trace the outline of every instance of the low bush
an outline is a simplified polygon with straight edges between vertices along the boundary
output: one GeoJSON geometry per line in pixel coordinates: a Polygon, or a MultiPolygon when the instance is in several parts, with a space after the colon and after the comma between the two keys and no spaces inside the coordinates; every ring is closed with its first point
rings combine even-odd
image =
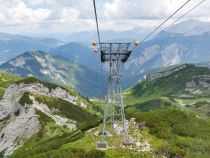
{"type": "Polygon", "coordinates": [[[32,103],[34,102],[30,99],[29,95],[30,97],[30,93],[28,92],[24,92],[24,93],[21,98],[20,97],[19,104],[20,104],[24,106],[27,104],[28,105],[34,104],[32,103]]]}
{"type": "Polygon", "coordinates": [[[135,117],[138,122],[143,122],[145,121],[150,133],[151,134],[167,142],[167,145],[159,146],[156,152],[162,154],[171,155],[168,157],[173,157],[176,155],[183,157],[187,157],[191,158],[190,154],[191,155],[205,155],[210,154],[210,124],[209,120],[201,119],[197,117],[193,113],[189,113],[184,111],[172,109],[165,109],[157,110],[149,112],[142,112],[136,111],[131,108],[127,110],[129,117],[135,117]]]}

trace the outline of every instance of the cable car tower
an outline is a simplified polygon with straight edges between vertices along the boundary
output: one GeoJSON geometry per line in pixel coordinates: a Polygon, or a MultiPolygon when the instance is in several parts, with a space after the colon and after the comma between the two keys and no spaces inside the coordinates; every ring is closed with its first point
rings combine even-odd
{"type": "MultiPolygon", "coordinates": [[[[125,113],[123,100],[123,96],[120,85],[121,75],[120,71],[122,64],[126,62],[131,54],[133,49],[132,50],[132,45],[136,46],[141,43],[138,41],[134,41],[134,43],[129,42],[127,43],[100,43],[100,35],[97,14],[96,5],[95,0],[93,0],[96,24],[97,28],[97,33],[99,42],[99,46],[97,49],[97,42],[93,40],[92,44],[94,47],[94,52],[97,53],[99,49],[101,53],[101,63],[108,63],[109,67],[108,88],[108,92],[106,100],[106,104],[104,108],[104,116],[103,120],[102,131],[98,133],[102,136],[102,140],[96,144],[96,148],[100,150],[106,150],[109,144],[105,141],[105,137],[108,133],[107,128],[107,124],[110,123],[112,129],[116,130],[120,129],[120,133],[124,133],[123,145],[128,146],[132,145],[133,143],[129,136],[129,127],[128,123],[125,118],[125,113]]],[[[188,0],[182,5],[156,28],[147,36],[140,42],[146,41],[150,37],[159,29],[170,19],[186,5],[192,0],[188,0]]],[[[173,24],[185,16],[204,2],[206,0],[203,0],[196,5],[183,15],[176,20],[173,24]]]]}
{"type": "MultiPolygon", "coordinates": [[[[111,130],[123,135],[123,145],[128,146],[133,145],[133,141],[129,139],[129,133],[128,135],[129,126],[127,121],[125,117],[125,113],[123,100],[123,96],[121,88],[121,75],[120,71],[122,66],[122,64],[126,62],[130,56],[132,52],[132,48],[135,46],[139,45],[139,41],[135,41],[134,43],[99,43],[99,47],[101,54],[101,62],[104,63],[108,63],[109,68],[108,87],[108,93],[106,99],[106,103],[104,109],[104,116],[103,120],[102,129],[99,133],[102,137],[102,140],[96,144],[96,148],[99,150],[106,150],[108,146],[108,144],[105,140],[106,135],[110,132],[107,131],[107,125],[110,124],[111,126],[111,130]]],[[[96,43],[98,42],[94,41],[93,40],[92,45],[96,47],[96,43]]],[[[94,52],[95,52],[99,49],[98,48],[94,48],[94,52]]]]}
{"type": "Polygon", "coordinates": [[[135,45],[136,46],[140,44],[140,42],[138,41],[121,43],[113,42],[104,42],[106,43],[101,42],[100,38],[100,34],[97,15],[96,5],[95,0],[93,0],[93,1],[97,31],[98,39],[99,41],[97,45],[97,41],[92,41],[92,45],[94,46],[94,52],[97,53],[100,49],[101,55],[101,62],[104,63],[108,63],[109,67],[108,88],[106,100],[106,103],[104,107],[104,114],[103,119],[102,130],[98,134],[102,136],[102,140],[96,143],[96,148],[99,150],[105,150],[108,148],[108,144],[105,139],[106,135],[110,134],[109,133],[107,129],[107,125],[111,124],[111,131],[115,131],[114,130],[118,133],[123,135],[123,145],[128,146],[129,146],[133,145],[133,141],[130,139],[129,134],[129,125],[125,117],[125,112],[123,100],[123,96],[121,88],[121,74],[120,72],[122,64],[126,62],[130,56],[135,45]]]}

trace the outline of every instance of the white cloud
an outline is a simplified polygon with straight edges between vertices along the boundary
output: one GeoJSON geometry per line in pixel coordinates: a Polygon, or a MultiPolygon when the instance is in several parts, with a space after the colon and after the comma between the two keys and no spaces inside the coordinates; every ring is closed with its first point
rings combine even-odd
{"type": "Polygon", "coordinates": [[[59,21],[62,22],[72,22],[78,19],[80,14],[80,13],[77,9],[71,8],[63,8],[61,11],[61,12],[58,17],[59,17],[59,21]]]}
{"type": "Polygon", "coordinates": [[[0,0],[0,25],[11,25],[22,24],[26,25],[29,23],[37,23],[41,22],[49,17],[51,11],[47,9],[38,8],[36,9],[32,9],[28,7],[20,0],[10,0],[8,1],[0,0]]]}
{"type": "Polygon", "coordinates": [[[113,0],[112,2],[108,2],[104,4],[104,13],[107,18],[117,18],[136,19],[151,19],[162,18],[168,15],[179,6],[182,4],[183,4],[183,0],[140,0],[136,1],[130,0],[113,0]]]}
{"type": "MultiPolygon", "coordinates": [[[[78,18],[86,19],[87,18],[93,18],[92,14],[93,15],[94,15],[93,12],[93,4],[92,0],[77,0],[79,1],[71,0],[53,0],[54,5],[56,10],[62,10],[66,8],[68,8],[68,10],[72,9],[77,10],[77,11],[79,14],[78,18]]],[[[48,0],[44,0],[46,1],[48,0]]]]}
{"type": "MultiPolygon", "coordinates": [[[[121,18],[128,19],[162,19],[170,15],[171,14],[187,1],[188,0],[139,0],[133,1],[135,0],[112,0],[114,1],[104,3],[103,8],[104,6],[104,15],[108,18],[118,18],[123,19],[121,18]]],[[[203,15],[204,16],[208,16],[210,15],[206,12],[209,12],[210,6],[210,2],[206,1],[200,8],[194,11],[193,14],[199,16],[203,15]]],[[[188,10],[201,1],[194,0],[190,0],[192,1],[188,3],[183,10],[188,10]]]]}
{"type": "MultiPolygon", "coordinates": [[[[56,31],[59,32],[75,31],[91,29],[95,29],[94,13],[93,8],[93,4],[92,0],[23,0],[0,0],[0,24],[1,28],[5,25],[12,25],[13,29],[21,30],[30,32],[32,27],[37,29],[33,29],[33,31],[42,32],[52,32],[56,31]],[[24,28],[28,27],[28,29],[24,28]]],[[[100,28],[103,29],[108,29],[121,30],[130,29],[136,27],[152,27],[156,26],[185,2],[188,0],[96,0],[99,20],[100,28]]],[[[210,1],[206,0],[202,5],[191,13],[187,18],[195,18],[205,20],[210,20],[209,9],[210,11],[210,1]]],[[[192,7],[200,1],[197,0],[192,0],[177,16],[181,15],[192,7]]]]}
{"type": "MultiPolygon", "coordinates": [[[[103,11],[102,15],[105,15],[100,18],[102,18],[106,20],[104,21],[109,21],[109,23],[112,27],[113,28],[120,28],[120,25],[128,28],[137,27],[144,27],[144,28],[157,26],[170,15],[176,11],[180,6],[184,4],[187,0],[134,0],[111,0],[113,1],[105,2],[103,5],[103,11]]],[[[206,0],[204,3],[194,10],[187,16],[182,19],[195,19],[207,21],[210,21],[210,16],[209,12],[210,8],[210,1],[206,0]]],[[[192,0],[168,22],[164,25],[165,27],[169,25],[177,18],[181,16],[201,1],[196,0],[192,0]]]]}
{"type": "Polygon", "coordinates": [[[32,4],[40,4],[44,3],[44,0],[30,0],[29,2],[32,4]]]}

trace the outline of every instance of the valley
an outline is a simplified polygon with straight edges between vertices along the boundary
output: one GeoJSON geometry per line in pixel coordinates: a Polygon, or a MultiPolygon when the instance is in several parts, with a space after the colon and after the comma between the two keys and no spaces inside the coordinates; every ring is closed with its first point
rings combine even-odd
{"type": "Polygon", "coordinates": [[[107,43],[98,43],[94,40],[91,47],[89,40],[96,39],[96,32],[91,30],[74,32],[70,35],[66,34],[62,41],[61,36],[45,37],[34,37],[5,33],[0,33],[0,139],[0,158],[209,158],[210,151],[210,43],[210,23],[198,20],[186,20],[158,33],[154,37],[142,42],[135,39],[145,35],[153,29],[150,25],[146,28],[138,27],[121,31],[102,29],[101,34],[107,43]],[[125,51],[122,56],[112,59],[109,53],[103,52],[103,50],[120,52],[121,48],[125,51]],[[110,88],[110,83],[121,83],[123,95],[115,94],[116,90],[121,92],[121,87],[110,88]],[[98,148],[97,142],[107,143],[107,147],[98,148]],[[105,113],[116,113],[116,122],[112,122],[112,116],[105,113]],[[105,108],[107,104],[113,105],[113,109],[105,108]],[[131,140],[130,145],[126,146],[125,140],[131,140]],[[114,62],[100,64],[102,60],[114,62]],[[108,119],[105,130],[104,119],[108,119]],[[116,105],[123,100],[124,104],[116,105]],[[134,48],[126,47],[134,44],[134,48]],[[119,48],[111,46],[118,44],[119,48]],[[116,64],[117,59],[122,63],[116,64]],[[135,41],[128,43],[123,41],[135,41]],[[117,70],[112,69],[115,65],[117,70]],[[104,142],[102,135],[106,138],[104,142]],[[127,134],[125,129],[129,129],[127,134]],[[115,42],[120,40],[122,43],[115,42]],[[122,47],[123,43],[127,46],[122,47]],[[115,82],[111,79],[116,78],[115,82]]]}

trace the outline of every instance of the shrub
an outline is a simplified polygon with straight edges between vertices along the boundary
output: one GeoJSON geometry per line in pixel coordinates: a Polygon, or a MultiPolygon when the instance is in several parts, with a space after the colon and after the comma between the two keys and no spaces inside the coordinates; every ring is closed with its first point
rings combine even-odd
{"type": "Polygon", "coordinates": [[[165,109],[157,110],[149,112],[143,112],[135,111],[131,108],[130,110],[128,107],[128,113],[130,117],[135,117],[138,122],[143,122],[145,121],[150,133],[167,142],[167,145],[163,146],[159,146],[159,148],[155,151],[158,153],[165,154],[169,157],[174,157],[178,156],[187,157],[191,157],[188,155],[199,155],[206,154],[204,155],[210,154],[210,124],[209,120],[201,119],[197,118],[193,113],[189,113],[184,111],[172,109],[165,109]]]}
{"type": "Polygon", "coordinates": [[[30,93],[28,92],[24,92],[24,93],[20,99],[19,102],[21,105],[25,106],[26,104],[29,105],[33,104],[33,102],[30,98],[29,95],[30,97],[30,93]]]}
{"type": "Polygon", "coordinates": [[[15,116],[19,116],[20,112],[20,109],[18,109],[14,114],[15,116]]]}

